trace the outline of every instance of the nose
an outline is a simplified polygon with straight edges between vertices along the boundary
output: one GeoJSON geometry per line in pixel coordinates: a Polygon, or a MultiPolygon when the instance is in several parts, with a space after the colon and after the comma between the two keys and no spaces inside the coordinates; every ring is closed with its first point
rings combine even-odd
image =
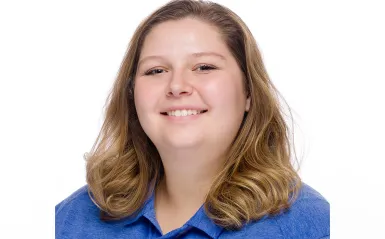
{"type": "Polygon", "coordinates": [[[184,95],[186,96],[191,94],[193,90],[193,88],[189,82],[186,76],[182,74],[178,74],[175,72],[174,72],[171,77],[168,87],[166,95],[169,97],[180,97],[184,95]]]}

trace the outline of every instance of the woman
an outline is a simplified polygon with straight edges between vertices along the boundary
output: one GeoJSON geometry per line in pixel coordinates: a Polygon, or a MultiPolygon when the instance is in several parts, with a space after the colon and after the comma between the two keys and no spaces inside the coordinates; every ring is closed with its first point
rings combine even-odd
{"type": "Polygon", "coordinates": [[[105,120],[98,138],[87,159],[87,185],[56,206],[56,238],[329,238],[329,204],[320,194],[302,182],[290,162],[291,156],[287,125],[284,120],[274,87],[268,77],[254,39],[247,27],[237,15],[225,7],[214,3],[189,0],[171,1],[156,11],[141,23],[133,37],[108,101],[105,120]]]}

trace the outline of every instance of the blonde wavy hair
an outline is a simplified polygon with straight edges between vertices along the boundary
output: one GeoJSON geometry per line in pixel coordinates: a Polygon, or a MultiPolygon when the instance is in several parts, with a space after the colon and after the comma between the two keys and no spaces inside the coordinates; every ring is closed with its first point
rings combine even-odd
{"type": "Polygon", "coordinates": [[[238,133],[229,149],[223,168],[218,174],[208,193],[204,204],[207,215],[218,225],[228,229],[240,229],[246,222],[259,219],[266,215],[274,215],[288,208],[297,196],[302,183],[291,161],[292,151],[289,136],[289,129],[283,117],[284,114],[279,102],[279,94],[269,78],[256,43],[249,29],[237,15],[226,7],[211,2],[187,0],[172,1],[161,7],[145,19],[137,28],[132,38],[115,82],[106,102],[105,119],[100,132],[91,150],[87,155],[87,181],[90,195],[95,204],[101,209],[101,220],[120,219],[134,214],[140,210],[152,190],[157,186],[164,174],[162,162],[157,149],[140,126],[134,103],[134,77],[136,73],[138,61],[145,38],[154,26],[166,21],[183,19],[188,17],[197,19],[217,27],[227,45],[244,74],[247,93],[251,100],[250,111],[246,113],[238,133]]]}

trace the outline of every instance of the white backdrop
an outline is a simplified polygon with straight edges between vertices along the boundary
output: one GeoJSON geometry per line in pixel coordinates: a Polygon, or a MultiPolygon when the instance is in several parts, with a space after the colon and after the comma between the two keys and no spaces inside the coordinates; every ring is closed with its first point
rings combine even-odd
{"type": "MultiPolygon", "coordinates": [[[[0,221],[0,238],[54,238],[54,206],[85,183],[85,165],[83,154],[90,150],[101,126],[104,103],[116,75],[130,38],[138,23],[152,11],[167,1],[162,0],[152,1],[26,1],[5,1],[0,3],[0,153],[1,212],[0,221]]],[[[331,204],[332,238],[385,238],[385,212],[383,206],[385,190],[384,168],[385,100],[384,94],[385,68],[384,8],[379,1],[244,1],[217,0],[241,16],[253,33],[258,43],[271,78],[294,111],[297,125],[296,134],[298,155],[303,161],[300,173],[304,181],[323,194],[331,204]]]]}

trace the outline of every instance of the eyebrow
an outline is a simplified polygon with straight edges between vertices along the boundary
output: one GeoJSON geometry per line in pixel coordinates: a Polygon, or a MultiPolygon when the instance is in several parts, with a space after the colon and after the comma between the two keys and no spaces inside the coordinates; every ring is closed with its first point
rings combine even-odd
{"type": "Polygon", "coordinates": [[[197,58],[205,56],[215,56],[221,58],[222,60],[226,60],[226,58],[222,55],[218,53],[214,52],[200,52],[191,54],[193,57],[197,58]]]}
{"type": "MultiPolygon", "coordinates": [[[[218,53],[214,52],[198,52],[196,53],[192,53],[190,56],[194,58],[198,58],[206,56],[213,56],[218,57],[225,61],[227,59],[224,56],[218,53]]],[[[138,62],[138,66],[140,66],[144,61],[152,59],[157,59],[164,60],[164,57],[155,55],[150,55],[152,56],[147,56],[143,58],[138,62]]]]}

